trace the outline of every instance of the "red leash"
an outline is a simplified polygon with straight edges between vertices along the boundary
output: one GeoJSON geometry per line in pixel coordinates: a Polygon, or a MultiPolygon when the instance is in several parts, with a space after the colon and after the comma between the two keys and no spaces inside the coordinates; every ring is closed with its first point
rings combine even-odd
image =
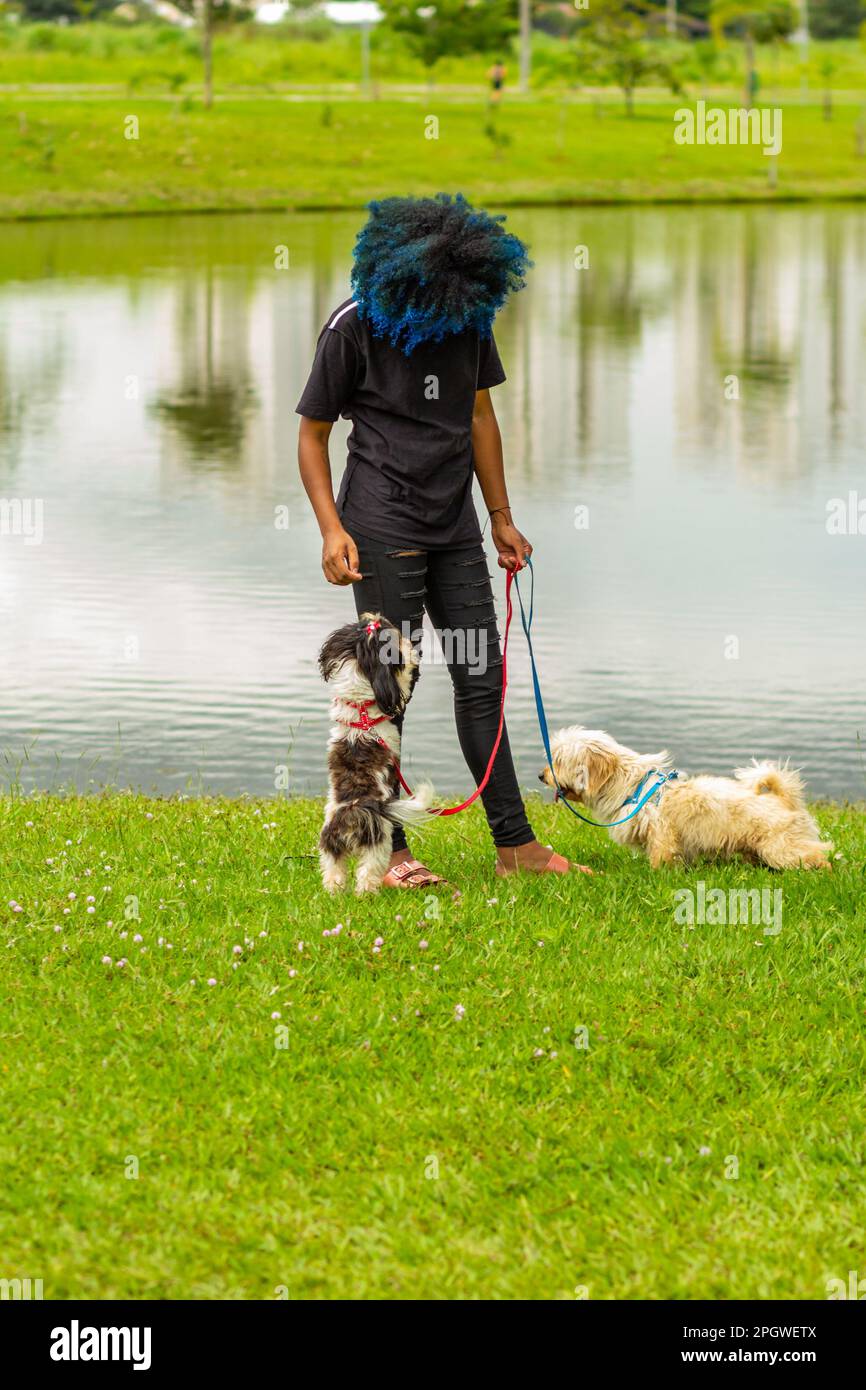
{"type": "MultiPolygon", "coordinates": [[[[508,569],[506,577],[506,619],[503,643],[502,686],[498,728],[496,738],[484,776],[474,792],[464,802],[452,807],[439,809],[433,813],[443,816],[454,815],[467,809],[481,794],[488,784],[500,745],[504,728],[504,714],[507,685],[507,651],[510,625],[512,618],[512,606],[511,591],[515,571],[508,569]]],[[[397,762],[397,773],[404,790],[409,791],[403,778],[397,762]]]]}
{"type": "MultiPolygon", "coordinates": [[[[502,687],[497,735],[484,776],[474,792],[459,805],[431,810],[430,815],[449,816],[464,811],[479,797],[488,784],[500,745],[504,728],[504,711],[507,686],[507,649],[513,610],[511,592],[515,572],[509,569],[506,576],[506,620],[503,644],[502,687]]],[[[401,787],[410,797],[414,794],[403,776],[397,757],[379,735],[375,736],[380,745],[388,749],[394,763],[395,771],[401,787]]],[[[350,726],[370,731],[376,723],[383,722],[388,716],[370,719],[364,706],[359,706],[360,720],[350,726]]]]}

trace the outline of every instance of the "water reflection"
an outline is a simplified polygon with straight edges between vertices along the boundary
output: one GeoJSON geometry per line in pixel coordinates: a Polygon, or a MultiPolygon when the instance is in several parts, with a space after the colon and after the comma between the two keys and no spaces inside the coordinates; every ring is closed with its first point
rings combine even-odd
{"type": "MultiPolygon", "coordinates": [[[[216,283],[214,270],[208,266],[200,280],[191,278],[182,282],[177,293],[175,334],[176,383],[159,388],[149,406],[168,434],[176,436],[176,455],[182,463],[216,469],[237,467],[243,457],[249,419],[257,403],[248,353],[249,317],[249,293],[233,281],[216,283]]],[[[171,452],[168,441],[163,446],[171,452]]]]}
{"type": "MultiPolygon", "coordinates": [[[[725,768],[754,753],[790,754],[805,766],[814,789],[832,794],[863,794],[856,733],[864,727],[863,575],[866,537],[829,537],[825,525],[827,500],[863,488],[865,251],[863,214],[857,208],[521,210],[510,215],[536,260],[530,288],[505,313],[496,332],[510,382],[496,393],[517,515],[538,549],[540,654],[553,718],[601,724],[639,746],[671,745],[683,765],[725,768]]],[[[171,791],[198,777],[211,789],[271,791],[277,765],[291,764],[293,789],[320,789],[326,722],[313,656],[321,636],[345,615],[350,598],[319,581],[317,534],[296,478],[294,410],[321,323],[344,296],[356,216],[258,216],[7,226],[0,234],[0,497],[44,498],[45,542],[34,548],[12,533],[0,537],[0,607],[5,649],[0,685],[0,743],[12,765],[37,737],[25,775],[38,783],[94,775],[171,791]],[[289,508],[289,531],[274,525],[277,508],[289,508]]],[[[408,736],[409,764],[452,791],[466,782],[444,713],[450,704],[444,670],[432,667],[419,687],[408,736]]],[[[516,659],[511,725],[524,781],[533,783],[538,751],[522,653],[516,659]]],[[[345,426],[337,427],[332,457],[338,472],[345,426]]]]}

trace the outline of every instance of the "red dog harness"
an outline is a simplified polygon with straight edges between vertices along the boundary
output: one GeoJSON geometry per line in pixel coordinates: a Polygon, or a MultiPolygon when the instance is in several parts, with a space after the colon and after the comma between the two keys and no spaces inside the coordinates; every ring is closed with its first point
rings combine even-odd
{"type": "MultiPolygon", "coordinates": [[[[348,727],[360,729],[366,731],[372,729],[375,725],[388,720],[389,716],[383,715],[371,719],[367,713],[368,707],[376,703],[373,698],[362,702],[345,701],[343,702],[358,710],[360,717],[358,721],[337,721],[344,723],[348,727]]],[[[384,745],[384,740],[377,736],[377,740],[384,745]]]]}
{"type": "MultiPolygon", "coordinates": [[[[498,728],[493,748],[483,778],[473,793],[464,801],[456,806],[431,810],[430,815],[448,816],[456,814],[468,808],[481,794],[488,784],[501,742],[504,726],[504,711],[507,686],[507,652],[512,613],[511,590],[514,578],[514,571],[508,570],[506,577],[506,620],[503,644],[502,683],[498,728]]],[[[388,720],[389,716],[383,715],[371,719],[366,710],[376,702],[372,699],[358,703],[350,701],[344,701],[359,712],[358,721],[340,721],[349,727],[371,732],[375,725],[388,720]]],[[[409,796],[413,795],[412,790],[403,777],[398,759],[381,735],[373,734],[377,742],[388,751],[393,761],[397,777],[402,788],[409,796]]],[[[367,625],[368,634],[372,635],[371,630],[380,626],[376,622],[367,625]]]]}

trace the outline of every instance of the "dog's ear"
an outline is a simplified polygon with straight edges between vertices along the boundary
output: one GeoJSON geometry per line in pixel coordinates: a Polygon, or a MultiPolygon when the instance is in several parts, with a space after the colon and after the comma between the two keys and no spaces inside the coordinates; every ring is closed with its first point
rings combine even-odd
{"type": "Polygon", "coordinates": [[[362,614],[356,656],[358,668],[371,687],[376,703],[383,712],[391,718],[399,717],[404,712],[405,702],[397,677],[404,665],[404,656],[396,629],[378,614],[362,614]]]}
{"type": "Polygon", "coordinates": [[[589,787],[588,768],[583,761],[570,764],[566,778],[558,773],[558,779],[562,783],[564,790],[570,791],[577,796],[587,792],[589,787]]]}
{"type": "Polygon", "coordinates": [[[324,681],[329,683],[340,666],[356,659],[356,653],[358,634],[358,623],[351,623],[343,626],[329,635],[322,647],[318,659],[319,668],[324,681]]]}
{"type": "Polygon", "coordinates": [[[618,760],[612,752],[602,747],[595,745],[587,748],[582,771],[584,775],[584,785],[582,789],[590,795],[596,796],[617,768],[618,760]]]}

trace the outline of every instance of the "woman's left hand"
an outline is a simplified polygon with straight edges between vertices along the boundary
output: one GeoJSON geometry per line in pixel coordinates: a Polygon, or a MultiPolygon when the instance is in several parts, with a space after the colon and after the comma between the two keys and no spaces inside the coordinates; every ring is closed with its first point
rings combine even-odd
{"type": "Polygon", "coordinates": [[[499,567],[512,571],[522,569],[532,553],[532,545],[512,522],[503,515],[493,517],[491,534],[498,554],[499,567]]]}

